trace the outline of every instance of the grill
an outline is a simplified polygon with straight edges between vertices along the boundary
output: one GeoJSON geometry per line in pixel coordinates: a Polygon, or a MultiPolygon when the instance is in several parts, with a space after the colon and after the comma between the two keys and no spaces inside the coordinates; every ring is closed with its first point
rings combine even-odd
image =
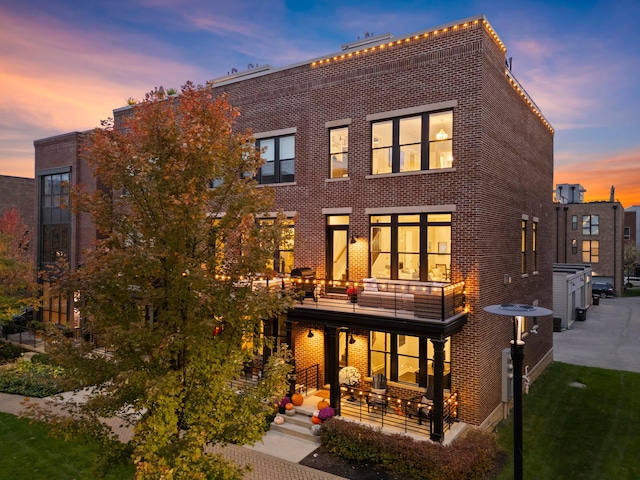
{"type": "Polygon", "coordinates": [[[296,293],[301,304],[302,304],[305,298],[312,298],[316,302],[318,301],[317,290],[316,292],[317,284],[315,283],[316,277],[316,271],[307,267],[296,268],[291,271],[291,282],[293,291],[296,293]]]}

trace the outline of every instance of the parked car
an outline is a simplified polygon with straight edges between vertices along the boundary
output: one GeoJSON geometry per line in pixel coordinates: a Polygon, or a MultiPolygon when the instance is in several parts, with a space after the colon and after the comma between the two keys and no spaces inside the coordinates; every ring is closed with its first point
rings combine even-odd
{"type": "Polygon", "coordinates": [[[612,284],[608,283],[592,283],[592,295],[598,295],[602,298],[609,296],[615,296],[614,288],[612,284]]]}
{"type": "Polygon", "coordinates": [[[631,277],[625,277],[624,284],[626,288],[629,288],[636,287],[640,286],[640,277],[635,277],[629,276],[631,277]]]}
{"type": "Polygon", "coordinates": [[[17,325],[25,327],[32,321],[34,320],[34,307],[27,307],[22,310],[22,312],[12,316],[12,322],[17,325]]]}

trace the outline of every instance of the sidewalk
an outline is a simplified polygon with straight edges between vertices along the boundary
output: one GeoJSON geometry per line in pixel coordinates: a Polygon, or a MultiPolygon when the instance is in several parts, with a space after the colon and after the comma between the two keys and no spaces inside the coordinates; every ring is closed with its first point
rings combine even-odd
{"type": "MultiPolygon", "coordinates": [[[[253,446],[243,446],[229,445],[223,448],[216,446],[212,451],[219,453],[239,466],[252,465],[253,469],[243,477],[247,480],[281,479],[294,480],[344,480],[343,477],[337,476],[301,465],[297,463],[318,448],[318,444],[301,439],[297,439],[275,431],[270,431],[265,434],[262,441],[253,446]]],[[[25,409],[22,403],[26,398],[22,396],[0,393],[0,411],[11,414],[18,415],[25,409]]],[[[131,431],[121,426],[118,420],[114,419],[110,424],[118,434],[125,441],[131,437],[131,431]]],[[[29,398],[29,401],[39,404],[44,404],[52,398],[29,398]]],[[[66,400],[70,395],[65,395],[66,400]]]]}

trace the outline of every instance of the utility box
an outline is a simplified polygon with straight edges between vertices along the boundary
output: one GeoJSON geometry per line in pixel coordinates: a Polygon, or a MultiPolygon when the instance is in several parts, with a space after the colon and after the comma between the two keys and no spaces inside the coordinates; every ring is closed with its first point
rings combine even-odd
{"type": "Polygon", "coordinates": [[[586,310],[587,309],[578,307],[577,309],[576,307],[576,321],[585,321],[586,319],[586,310]]]}
{"type": "Polygon", "coordinates": [[[553,317],[553,331],[556,332],[561,332],[562,330],[562,319],[558,317],[553,317]]]}
{"type": "Polygon", "coordinates": [[[514,373],[513,368],[513,363],[511,355],[511,348],[507,348],[502,351],[502,402],[506,403],[510,401],[513,396],[513,377],[514,373]]]}

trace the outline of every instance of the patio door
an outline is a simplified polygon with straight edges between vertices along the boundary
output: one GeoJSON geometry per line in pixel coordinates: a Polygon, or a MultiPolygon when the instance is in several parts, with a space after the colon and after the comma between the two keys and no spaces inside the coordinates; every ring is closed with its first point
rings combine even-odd
{"type": "Polygon", "coordinates": [[[327,281],[339,282],[338,286],[327,283],[326,290],[329,292],[337,292],[344,293],[346,287],[343,282],[349,280],[349,261],[348,254],[349,240],[348,236],[349,230],[349,215],[336,215],[327,217],[327,243],[326,248],[327,254],[326,261],[327,281]]]}

